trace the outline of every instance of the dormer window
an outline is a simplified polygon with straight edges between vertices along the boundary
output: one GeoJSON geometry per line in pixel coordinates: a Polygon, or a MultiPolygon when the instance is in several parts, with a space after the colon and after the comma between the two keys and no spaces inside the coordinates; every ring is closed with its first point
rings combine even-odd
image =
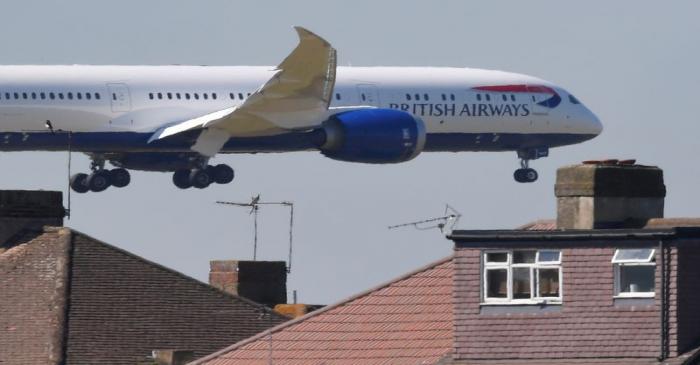
{"type": "Polygon", "coordinates": [[[512,251],[490,251],[484,252],[483,261],[483,303],[488,304],[492,303],[537,304],[545,302],[561,303],[561,252],[557,250],[514,250],[512,251]]]}
{"type": "Polygon", "coordinates": [[[654,297],[655,293],[655,250],[650,248],[644,248],[642,249],[617,249],[613,257],[612,262],[614,266],[615,280],[615,297],[654,297]]]}

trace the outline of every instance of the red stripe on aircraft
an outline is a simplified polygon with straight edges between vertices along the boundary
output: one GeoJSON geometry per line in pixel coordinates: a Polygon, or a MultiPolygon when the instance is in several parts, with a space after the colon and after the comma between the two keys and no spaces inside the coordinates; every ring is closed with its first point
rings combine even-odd
{"type": "Polygon", "coordinates": [[[518,93],[527,92],[546,93],[552,95],[556,95],[556,92],[551,88],[546,86],[538,85],[496,85],[494,86],[485,86],[475,87],[472,89],[483,91],[503,92],[518,93]]]}

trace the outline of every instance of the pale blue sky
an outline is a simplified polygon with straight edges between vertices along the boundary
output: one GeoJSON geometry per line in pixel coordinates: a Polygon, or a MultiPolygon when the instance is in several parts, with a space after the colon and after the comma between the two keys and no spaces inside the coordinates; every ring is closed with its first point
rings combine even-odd
{"type": "MultiPolygon", "coordinates": [[[[73,195],[73,217],[66,224],[93,236],[205,281],[210,259],[251,258],[252,221],[245,211],[214,205],[215,200],[245,200],[260,192],[265,200],[292,200],[296,203],[295,254],[289,289],[298,289],[300,302],[330,303],[450,254],[452,245],[436,231],[386,230],[387,225],[440,215],[446,202],[463,212],[461,228],[508,228],[555,214],[554,175],[558,166],[596,158],[637,158],[640,163],[661,166],[665,170],[668,216],[699,216],[700,168],[694,158],[699,153],[700,27],[700,3],[692,1],[596,1],[574,2],[550,1],[305,1],[283,2],[261,1],[3,1],[0,16],[0,64],[159,64],[276,65],[297,43],[293,25],[302,25],[327,38],[338,50],[340,64],[364,65],[468,66],[521,72],[550,80],[570,90],[600,117],[606,128],[601,136],[589,143],[551,150],[551,157],[533,163],[540,173],[540,182],[523,186],[511,181],[517,162],[515,153],[427,153],[406,164],[373,166],[332,161],[316,153],[221,156],[216,161],[232,164],[238,175],[233,184],[183,192],[172,186],[170,174],[133,172],[131,186],[98,194],[73,195]]],[[[4,172],[0,189],[66,189],[66,153],[2,153],[0,162],[4,172]]],[[[286,259],[287,217],[283,209],[272,208],[261,211],[261,259],[286,259]]],[[[88,159],[74,155],[74,171],[87,170],[88,159]]]]}

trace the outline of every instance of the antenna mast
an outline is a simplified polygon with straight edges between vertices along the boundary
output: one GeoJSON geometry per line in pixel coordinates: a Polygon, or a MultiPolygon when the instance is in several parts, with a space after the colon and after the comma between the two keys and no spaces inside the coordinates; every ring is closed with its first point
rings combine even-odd
{"type": "Polygon", "coordinates": [[[288,259],[287,264],[287,272],[291,273],[292,261],[293,239],[294,207],[294,203],[289,201],[267,202],[260,201],[260,193],[257,196],[253,197],[250,202],[245,203],[239,202],[217,201],[217,204],[233,206],[250,208],[249,214],[252,214],[254,218],[253,230],[254,235],[253,242],[253,261],[257,261],[258,233],[258,214],[261,206],[266,205],[274,205],[288,207],[290,212],[289,227],[288,259]]]}

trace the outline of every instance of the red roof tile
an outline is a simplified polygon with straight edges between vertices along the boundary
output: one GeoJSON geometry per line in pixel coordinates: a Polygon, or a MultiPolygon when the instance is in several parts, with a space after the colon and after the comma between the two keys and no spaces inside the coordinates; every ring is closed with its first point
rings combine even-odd
{"type": "Polygon", "coordinates": [[[241,364],[268,364],[270,355],[276,365],[293,364],[324,364],[328,365],[357,364],[434,364],[450,354],[453,344],[453,314],[452,291],[453,263],[451,258],[447,258],[359,295],[281,325],[247,340],[238,343],[193,363],[214,365],[241,364]]]}

